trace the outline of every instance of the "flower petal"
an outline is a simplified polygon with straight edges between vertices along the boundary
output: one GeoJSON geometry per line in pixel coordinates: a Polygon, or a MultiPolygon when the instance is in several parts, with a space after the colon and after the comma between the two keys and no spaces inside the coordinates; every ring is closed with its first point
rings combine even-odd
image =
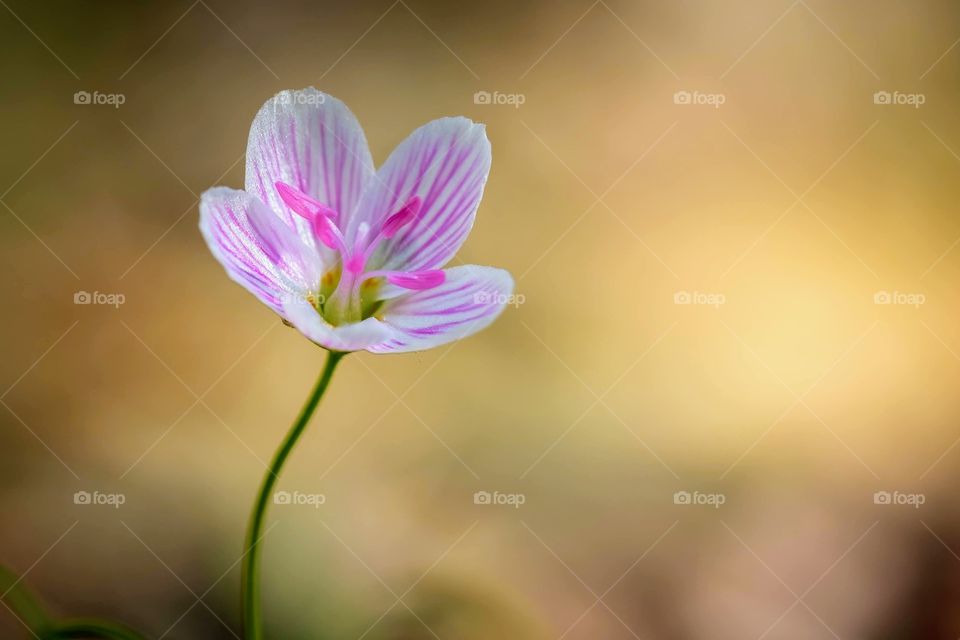
{"type": "Polygon", "coordinates": [[[345,216],[355,209],[367,183],[376,173],[362,128],[350,110],[339,100],[311,87],[301,90],[281,92],[265,103],[256,116],[251,127],[247,150],[245,188],[272,208],[310,244],[314,243],[309,223],[291,211],[281,198],[276,187],[277,181],[287,184],[345,216]]]}
{"type": "Polygon", "coordinates": [[[227,271],[228,275],[277,312],[282,314],[283,298],[316,289],[323,270],[320,257],[314,248],[304,245],[298,235],[281,221],[267,206],[246,192],[223,187],[215,187],[202,194],[200,205],[200,228],[210,250],[227,271]]]}
{"type": "Polygon", "coordinates": [[[336,326],[329,324],[310,303],[300,297],[284,301],[283,307],[285,316],[291,324],[313,342],[330,350],[347,352],[365,349],[372,345],[378,344],[390,338],[395,333],[392,329],[376,318],[368,318],[360,322],[336,326]]]}
{"type": "Polygon", "coordinates": [[[446,279],[443,284],[432,289],[410,293],[387,300],[378,314],[396,333],[389,341],[367,347],[368,351],[379,353],[419,351],[444,344],[473,334],[488,326],[502,311],[510,299],[515,283],[507,271],[490,267],[467,265],[445,270],[446,279]]]}
{"type": "Polygon", "coordinates": [[[380,248],[372,261],[372,268],[412,271],[442,267],[459,249],[472,227],[490,168],[491,150],[484,126],[462,117],[438,119],[419,128],[395,149],[366,190],[357,211],[347,221],[348,237],[352,238],[363,221],[376,230],[390,215],[399,211],[416,195],[422,202],[417,218],[404,226],[380,248]]]}

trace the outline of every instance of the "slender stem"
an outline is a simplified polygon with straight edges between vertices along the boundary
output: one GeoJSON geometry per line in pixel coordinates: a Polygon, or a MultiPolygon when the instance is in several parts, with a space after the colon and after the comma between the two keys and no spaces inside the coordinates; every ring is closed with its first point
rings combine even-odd
{"type": "Polygon", "coordinates": [[[297,419],[291,427],[274,456],[262,482],[251,512],[247,534],[242,571],[242,600],[244,635],[247,640],[262,640],[262,627],[260,585],[260,560],[261,542],[266,512],[273,490],[286,460],[302,434],[328,386],[336,366],[345,353],[330,351],[325,366],[297,419]]]}
{"type": "Polygon", "coordinates": [[[49,616],[40,601],[26,588],[21,579],[4,567],[0,567],[0,599],[5,599],[8,606],[30,631],[33,637],[48,640],[83,638],[98,638],[106,640],[143,640],[143,636],[123,625],[92,618],[55,621],[49,616]]]}
{"type": "Polygon", "coordinates": [[[67,620],[56,624],[40,636],[45,640],[70,639],[81,639],[97,638],[105,640],[143,640],[143,637],[131,629],[119,624],[93,619],[77,619],[73,620],[67,620]]]}
{"type": "Polygon", "coordinates": [[[26,587],[19,576],[4,567],[0,566],[0,599],[5,600],[8,606],[14,611],[14,615],[18,618],[31,630],[47,628],[51,625],[51,620],[41,603],[26,587]]]}

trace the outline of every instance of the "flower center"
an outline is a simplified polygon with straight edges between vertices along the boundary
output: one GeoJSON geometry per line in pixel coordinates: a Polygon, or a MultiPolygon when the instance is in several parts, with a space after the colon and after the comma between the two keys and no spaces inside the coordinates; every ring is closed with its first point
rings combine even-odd
{"type": "Polygon", "coordinates": [[[425,290],[441,285],[445,280],[444,271],[435,269],[409,272],[385,270],[366,270],[367,262],[384,241],[391,238],[418,217],[422,204],[419,196],[413,196],[398,211],[387,217],[375,233],[365,221],[359,225],[354,238],[349,244],[338,223],[343,224],[340,213],[287,184],[278,181],[275,185],[282,200],[295,213],[308,221],[315,237],[339,256],[336,264],[326,270],[316,289],[317,309],[326,320],[334,325],[360,321],[375,314],[382,301],[381,290],[384,282],[409,290],[425,290]]]}

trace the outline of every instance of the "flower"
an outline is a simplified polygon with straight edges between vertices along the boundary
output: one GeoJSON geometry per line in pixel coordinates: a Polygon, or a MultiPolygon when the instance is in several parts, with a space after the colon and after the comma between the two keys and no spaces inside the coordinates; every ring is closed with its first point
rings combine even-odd
{"type": "Polygon", "coordinates": [[[332,351],[406,352],[423,350],[471,335],[490,324],[501,313],[513,290],[513,279],[505,270],[473,265],[442,269],[466,239],[472,227],[490,168],[491,152],[484,126],[461,116],[437,119],[415,130],[376,170],[362,129],[352,112],[340,101],[313,88],[281,92],[265,103],[252,122],[246,157],[245,191],[216,186],[201,195],[199,227],[211,251],[231,277],[313,342],[332,351]]]}

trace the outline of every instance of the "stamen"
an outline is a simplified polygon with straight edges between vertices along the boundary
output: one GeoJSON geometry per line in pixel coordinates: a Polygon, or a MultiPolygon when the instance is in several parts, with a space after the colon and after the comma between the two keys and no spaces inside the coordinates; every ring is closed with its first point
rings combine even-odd
{"type": "Polygon", "coordinates": [[[275,186],[281,198],[288,207],[296,213],[310,222],[315,235],[323,244],[332,249],[339,251],[345,256],[346,248],[342,233],[333,221],[339,214],[333,209],[288,184],[277,181],[275,186]]]}
{"type": "Polygon", "coordinates": [[[420,211],[422,204],[422,200],[417,196],[413,196],[398,212],[390,216],[385,222],[380,232],[380,236],[384,238],[391,238],[404,226],[408,224],[416,218],[420,211]]]}
{"type": "Polygon", "coordinates": [[[323,275],[322,286],[333,287],[333,291],[321,309],[325,319],[335,325],[362,320],[364,305],[364,294],[361,290],[363,284],[375,278],[383,278],[393,285],[410,290],[419,291],[431,289],[444,283],[447,275],[441,270],[427,270],[407,272],[384,270],[376,270],[365,273],[366,263],[382,241],[394,237],[399,231],[417,218],[422,208],[422,198],[413,195],[396,213],[389,216],[374,234],[369,223],[361,222],[352,238],[352,246],[348,247],[346,238],[335,220],[340,217],[336,211],[292,186],[281,182],[276,182],[275,186],[282,200],[292,211],[309,221],[315,237],[324,245],[339,252],[343,267],[339,274],[329,271],[323,275]]]}
{"type": "Polygon", "coordinates": [[[330,218],[321,214],[319,214],[311,219],[311,226],[315,234],[324,245],[341,253],[341,255],[346,255],[346,245],[341,231],[330,218]]]}
{"type": "Polygon", "coordinates": [[[361,280],[365,280],[376,277],[383,277],[392,284],[406,289],[417,290],[426,290],[439,286],[445,282],[445,272],[441,270],[427,270],[412,272],[406,272],[381,270],[379,271],[373,271],[363,274],[361,280]]]}
{"type": "Polygon", "coordinates": [[[310,220],[315,216],[319,214],[334,219],[338,217],[337,211],[304,193],[292,186],[278,181],[275,186],[283,202],[293,211],[305,219],[310,220]]]}

